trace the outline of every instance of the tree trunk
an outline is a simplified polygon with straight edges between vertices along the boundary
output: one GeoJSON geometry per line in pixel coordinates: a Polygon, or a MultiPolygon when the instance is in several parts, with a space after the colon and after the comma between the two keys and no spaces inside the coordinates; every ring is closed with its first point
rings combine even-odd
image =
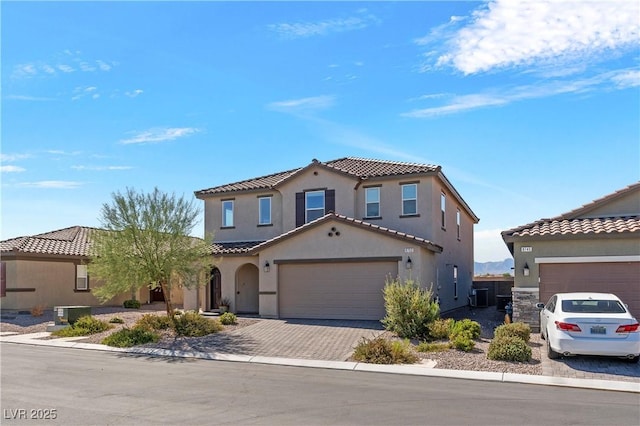
{"type": "Polygon", "coordinates": [[[170,289],[166,282],[163,280],[161,280],[160,283],[161,288],[163,292],[166,307],[167,315],[169,318],[174,319],[174,310],[171,301],[171,296],[170,289]]]}

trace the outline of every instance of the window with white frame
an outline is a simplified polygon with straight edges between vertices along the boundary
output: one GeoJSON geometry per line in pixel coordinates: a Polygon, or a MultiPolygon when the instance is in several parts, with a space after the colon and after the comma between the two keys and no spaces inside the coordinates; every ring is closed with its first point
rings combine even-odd
{"type": "Polygon", "coordinates": [[[365,207],[366,211],[365,213],[365,217],[370,218],[380,217],[380,187],[371,187],[365,189],[365,207]]]}
{"type": "Polygon", "coordinates": [[[456,225],[457,235],[458,241],[461,237],[461,214],[460,209],[457,209],[456,214],[456,225]]]}
{"type": "Polygon", "coordinates": [[[234,200],[223,200],[222,203],[222,227],[234,227],[234,200]]]}
{"type": "Polygon", "coordinates": [[[87,265],[77,265],[76,270],[76,290],[88,290],[88,272],[87,265]]]}
{"type": "Polygon", "coordinates": [[[417,214],[417,184],[402,184],[402,215],[413,215],[417,214]]]}
{"type": "Polygon", "coordinates": [[[272,223],[271,214],[271,197],[259,197],[259,225],[268,225],[272,223]]]}
{"type": "Polygon", "coordinates": [[[441,193],[441,224],[442,228],[445,228],[446,224],[446,195],[443,193],[441,193]]]}
{"type": "Polygon", "coordinates": [[[305,193],[305,223],[309,222],[324,216],[325,212],[325,191],[309,191],[305,193]]]}
{"type": "Polygon", "coordinates": [[[453,267],[453,288],[454,298],[457,299],[458,297],[458,268],[455,264],[453,267]]]}

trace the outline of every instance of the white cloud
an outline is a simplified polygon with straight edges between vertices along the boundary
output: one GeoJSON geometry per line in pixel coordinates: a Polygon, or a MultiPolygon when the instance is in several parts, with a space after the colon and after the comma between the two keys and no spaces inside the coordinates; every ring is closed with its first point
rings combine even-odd
{"type": "Polygon", "coordinates": [[[84,184],[76,181],[66,181],[50,180],[45,181],[25,182],[17,184],[22,187],[45,189],[73,189],[78,188],[84,184]]]}
{"type": "Polygon", "coordinates": [[[50,101],[55,100],[54,98],[42,97],[31,96],[23,95],[9,95],[5,98],[9,100],[30,101],[50,101]]]}
{"type": "Polygon", "coordinates": [[[125,92],[125,95],[131,98],[134,98],[142,94],[143,92],[143,90],[139,89],[135,89],[137,90],[129,91],[125,92]]]}
{"type": "Polygon", "coordinates": [[[268,109],[274,110],[282,112],[295,113],[305,112],[329,108],[333,106],[335,102],[335,97],[330,95],[320,95],[322,96],[311,97],[281,101],[273,102],[267,105],[268,109]]]}
{"type": "Polygon", "coordinates": [[[568,64],[600,60],[613,52],[636,48],[640,45],[638,18],[640,11],[640,3],[632,0],[605,1],[523,0],[493,0],[476,10],[468,21],[460,19],[435,29],[427,36],[417,40],[416,44],[432,46],[437,38],[439,43],[445,38],[445,49],[438,54],[435,66],[451,66],[467,75],[501,68],[530,66],[554,68],[568,64]],[[462,24],[468,24],[452,34],[448,24],[462,24]]]}
{"type": "Polygon", "coordinates": [[[70,66],[65,64],[62,64],[57,66],[58,69],[63,72],[68,73],[74,72],[75,70],[74,68],[70,66]]]}
{"type": "Polygon", "coordinates": [[[134,168],[130,166],[89,166],[79,165],[77,166],[71,166],[72,169],[81,171],[85,170],[94,171],[111,171],[130,170],[134,168]]]}
{"type": "Polygon", "coordinates": [[[378,18],[364,10],[361,10],[358,16],[343,18],[330,19],[317,22],[306,22],[288,23],[272,24],[267,27],[277,33],[282,37],[288,39],[303,38],[315,36],[322,36],[334,33],[350,31],[363,29],[380,22],[378,18]]]}
{"type": "Polygon", "coordinates": [[[174,140],[180,138],[185,137],[200,131],[199,129],[186,127],[187,128],[163,128],[151,129],[134,134],[131,138],[120,140],[120,144],[135,144],[156,143],[174,140]]]}
{"type": "Polygon", "coordinates": [[[513,102],[572,93],[586,93],[598,90],[609,90],[613,88],[622,88],[640,86],[640,69],[623,69],[600,74],[591,77],[575,80],[554,80],[532,85],[526,85],[500,90],[495,89],[481,93],[453,96],[443,105],[413,110],[400,115],[413,118],[426,118],[463,112],[480,108],[505,105],[513,102]]]}
{"type": "Polygon", "coordinates": [[[5,173],[15,173],[22,172],[26,171],[26,169],[22,167],[9,165],[6,166],[2,165],[4,166],[0,166],[0,172],[5,173]]]}
{"type": "Polygon", "coordinates": [[[24,159],[30,158],[32,156],[29,154],[6,154],[0,153],[0,161],[3,162],[11,162],[18,161],[24,159]]]}
{"type": "Polygon", "coordinates": [[[79,56],[81,52],[78,51],[74,52],[64,50],[64,57],[55,59],[39,61],[34,61],[30,63],[20,64],[14,67],[12,77],[17,78],[31,78],[42,74],[51,76],[61,72],[67,74],[77,71],[86,72],[94,72],[98,70],[105,72],[109,71],[118,63],[101,60],[87,60],[79,56]]]}
{"type": "Polygon", "coordinates": [[[104,61],[101,60],[97,60],[96,62],[101,71],[107,71],[111,70],[112,66],[104,61]]]}

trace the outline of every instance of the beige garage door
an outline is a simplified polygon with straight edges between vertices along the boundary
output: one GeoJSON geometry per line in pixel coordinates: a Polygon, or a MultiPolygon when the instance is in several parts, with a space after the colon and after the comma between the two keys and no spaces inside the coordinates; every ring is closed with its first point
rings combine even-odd
{"type": "Polygon", "coordinates": [[[383,292],[386,276],[397,277],[397,262],[379,262],[316,263],[300,264],[279,264],[279,309],[281,318],[345,319],[380,320],[385,316],[383,292]]]}
{"type": "Polygon", "coordinates": [[[545,304],[554,293],[563,292],[576,292],[580,291],[614,293],[628,305],[630,310],[636,318],[640,318],[640,262],[622,262],[618,263],[583,263],[561,264],[540,264],[540,300],[545,304]]]}

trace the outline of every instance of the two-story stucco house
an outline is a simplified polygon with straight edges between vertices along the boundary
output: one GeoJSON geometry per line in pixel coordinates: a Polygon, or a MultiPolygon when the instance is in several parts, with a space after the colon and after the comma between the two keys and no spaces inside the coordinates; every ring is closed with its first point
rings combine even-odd
{"type": "Polygon", "coordinates": [[[205,202],[205,233],[214,235],[214,255],[222,257],[207,288],[184,293],[185,309],[215,310],[223,298],[230,301],[232,311],[276,318],[381,319],[385,315],[382,290],[387,277],[410,277],[417,280],[425,287],[431,287],[440,301],[442,312],[467,305],[473,271],[473,227],[478,218],[437,166],[354,158],[344,158],[326,162],[314,160],[304,167],[196,191],[195,196],[205,202]]]}

